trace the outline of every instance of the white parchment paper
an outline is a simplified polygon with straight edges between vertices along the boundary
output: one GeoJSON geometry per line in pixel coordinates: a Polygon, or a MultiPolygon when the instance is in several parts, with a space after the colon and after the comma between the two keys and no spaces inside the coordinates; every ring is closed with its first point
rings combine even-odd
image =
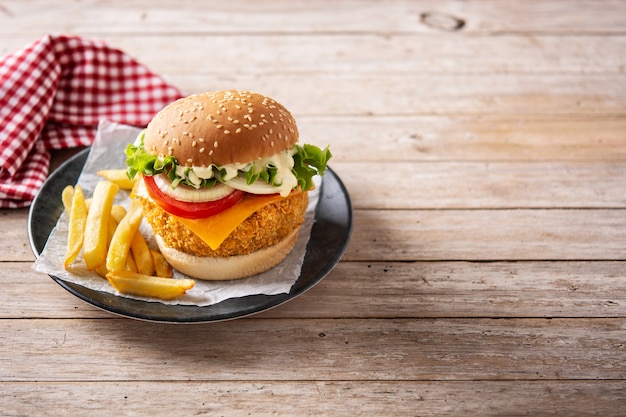
{"type": "MultiPolygon", "coordinates": [[[[167,304],[178,304],[206,306],[231,298],[259,294],[273,295],[288,292],[299,276],[314,219],[314,210],[317,204],[321,179],[316,178],[316,189],[309,192],[309,206],[295,248],[282,263],[268,271],[245,279],[215,282],[196,280],[196,285],[183,296],[177,299],[169,301],[143,298],[119,293],[106,280],[86,269],[81,253],[71,267],[71,272],[66,271],[63,266],[67,242],[68,217],[64,211],[60,217],[48,240],[44,249],[33,265],[34,269],[39,272],[53,275],[66,281],[78,284],[88,288],[113,294],[118,296],[159,302],[167,304]]],[[[90,197],[97,182],[103,179],[95,174],[102,169],[121,169],[126,168],[124,150],[127,144],[134,141],[141,129],[103,120],[99,125],[97,135],[77,184],[81,185],[86,197],[90,197]]],[[[145,220],[139,229],[150,245],[156,248],[153,232],[145,220]]],[[[119,190],[116,203],[128,207],[130,201],[129,192],[119,190]]],[[[184,278],[185,274],[175,271],[175,278],[184,278]]]]}

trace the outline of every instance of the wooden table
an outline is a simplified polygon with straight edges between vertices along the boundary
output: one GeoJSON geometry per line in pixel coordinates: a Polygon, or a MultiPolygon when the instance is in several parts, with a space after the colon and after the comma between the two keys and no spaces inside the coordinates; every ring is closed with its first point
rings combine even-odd
{"type": "Polygon", "coordinates": [[[168,325],[121,318],[99,310],[69,294],[47,276],[32,272],[26,209],[0,211],[2,284],[0,295],[0,415],[110,415],[114,411],[133,416],[178,415],[498,415],[626,415],[626,2],[581,0],[348,1],[108,1],[56,2],[5,0],[0,7],[0,54],[8,53],[48,33],[71,33],[103,40],[120,47],[188,93],[236,87],[251,89],[273,96],[291,109],[299,124],[302,140],[322,146],[329,143],[335,156],[331,165],[349,189],[354,208],[354,230],[350,245],[338,266],[314,289],[283,306],[245,319],[201,325],[168,325]]]}

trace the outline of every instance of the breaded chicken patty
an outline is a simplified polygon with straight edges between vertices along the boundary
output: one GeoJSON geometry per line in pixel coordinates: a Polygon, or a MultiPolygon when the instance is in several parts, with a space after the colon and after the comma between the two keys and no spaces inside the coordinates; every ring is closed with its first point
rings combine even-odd
{"type": "Polygon", "coordinates": [[[224,257],[249,254],[258,250],[269,247],[277,243],[301,226],[308,203],[308,193],[295,193],[280,201],[266,206],[252,214],[233,231],[216,250],[212,250],[208,245],[190,230],[149,199],[139,197],[142,203],[144,215],[155,233],[161,236],[167,246],[183,252],[197,256],[214,257],[224,257]]]}

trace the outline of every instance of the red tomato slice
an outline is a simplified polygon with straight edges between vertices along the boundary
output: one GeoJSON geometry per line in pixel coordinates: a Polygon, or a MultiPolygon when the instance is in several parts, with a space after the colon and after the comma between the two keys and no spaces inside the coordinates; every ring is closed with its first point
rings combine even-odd
{"type": "Polygon", "coordinates": [[[212,216],[221,212],[231,207],[240,201],[246,193],[240,190],[234,189],[232,193],[221,199],[213,201],[203,202],[190,202],[180,201],[166,194],[158,188],[153,177],[144,175],[143,177],[147,191],[150,196],[161,208],[175,216],[192,219],[204,218],[212,216]]]}

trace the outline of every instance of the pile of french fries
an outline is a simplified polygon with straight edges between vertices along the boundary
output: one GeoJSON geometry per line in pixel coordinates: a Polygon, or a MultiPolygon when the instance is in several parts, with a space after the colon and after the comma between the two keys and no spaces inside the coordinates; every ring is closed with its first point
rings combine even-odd
{"type": "Polygon", "coordinates": [[[191,279],[172,279],[173,270],[159,251],[150,247],[139,230],[143,217],[141,203],[137,200],[132,199],[128,210],[114,203],[115,197],[120,189],[131,190],[134,184],[126,175],[124,170],[102,170],[97,173],[104,179],[97,183],[91,198],[86,198],[80,185],[75,186],[67,185],[62,194],[63,205],[69,216],[66,256],[64,262],[65,269],[71,272],[71,266],[81,252],[87,269],[105,278],[121,293],[166,300],[180,297],[195,285],[195,281],[191,279]]]}

